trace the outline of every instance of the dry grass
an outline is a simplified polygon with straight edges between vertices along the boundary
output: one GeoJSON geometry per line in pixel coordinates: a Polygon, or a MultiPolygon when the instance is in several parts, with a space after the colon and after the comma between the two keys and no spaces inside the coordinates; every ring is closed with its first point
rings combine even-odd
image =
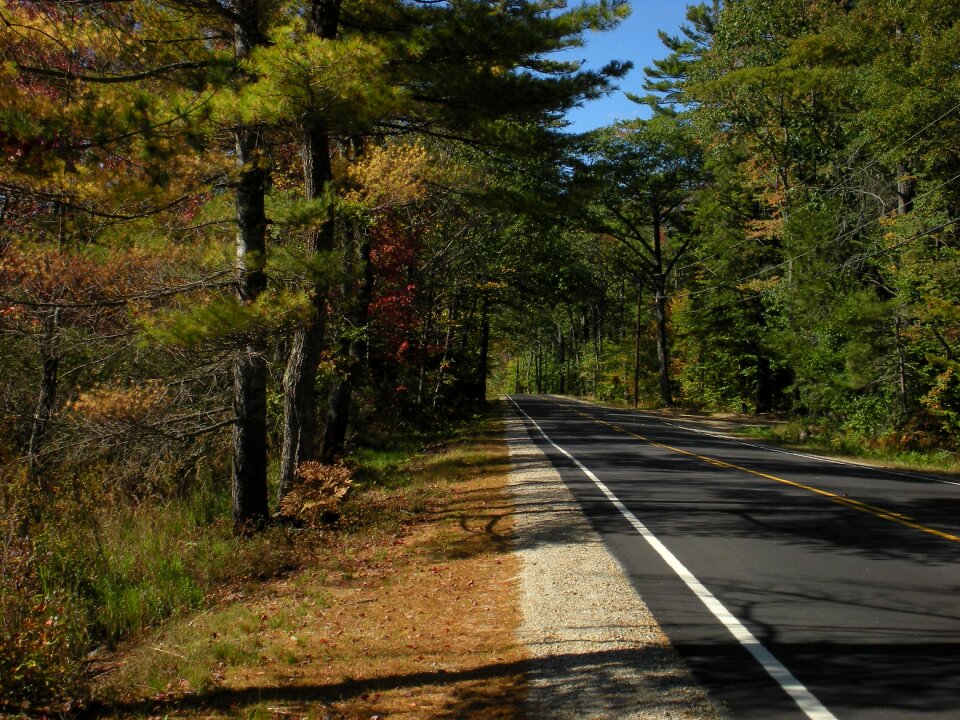
{"type": "Polygon", "coordinates": [[[510,506],[504,494],[508,460],[499,427],[420,458],[404,484],[359,492],[345,505],[341,530],[310,534],[301,550],[313,556],[304,568],[285,578],[235,593],[207,612],[179,620],[104,664],[97,690],[102,704],[90,712],[108,717],[273,718],[473,718],[483,720],[523,718],[525,654],[515,637],[520,618],[516,594],[517,558],[509,552],[510,506]]]}

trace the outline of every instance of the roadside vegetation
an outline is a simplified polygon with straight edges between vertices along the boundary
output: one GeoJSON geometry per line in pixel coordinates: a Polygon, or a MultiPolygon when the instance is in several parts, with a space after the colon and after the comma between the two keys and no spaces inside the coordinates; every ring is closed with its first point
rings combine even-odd
{"type": "Polygon", "coordinates": [[[519,315],[499,317],[495,386],[504,391],[565,393],[632,405],[780,416],[788,421],[777,436],[855,455],[864,454],[944,467],[955,466],[960,413],[958,268],[960,189],[955,147],[960,125],[960,84],[950,64],[957,62],[960,4],[949,2],[843,4],[788,0],[691,4],[683,27],[663,33],[664,56],[645,69],[645,81],[633,90],[645,113],[579,137],[564,188],[564,201],[577,207],[565,242],[544,267],[558,279],[519,315]]]}
{"type": "MultiPolygon", "coordinates": [[[[614,27],[628,10],[622,2],[583,3],[567,10],[525,0],[493,12],[487,2],[289,0],[62,3],[43,0],[0,0],[0,390],[0,702],[17,712],[60,711],[81,705],[104,656],[200,609],[218,608],[236,588],[284,577],[329,550],[331,564],[362,551],[351,543],[362,528],[399,531],[401,518],[418,518],[435,504],[407,488],[406,468],[427,437],[448,440],[462,419],[485,408],[491,325],[511,276],[522,266],[530,234],[549,235],[563,220],[541,225],[526,209],[552,179],[564,146],[559,120],[566,109],[605,92],[628,68],[614,61],[597,72],[554,60],[555,52],[578,44],[586,32],[614,27]]],[[[169,682],[205,688],[211,657],[228,665],[254,658],[248,609],[226,608],[227,619],[199,669],[146,671],[129,682],[164,693],[169,682]]],[[[384,541],[376,552],[400,556],[405,551],[384,541]]],[[[334,565],[315,569],[319,577],[342,572],[334,565]]],[[[181,649],[157,652],[171,661],[181,649]]]]}
{"type": "MultiPolygon", "coordinates": [[[[664,55],[636,81],[637,116],[580,136],[563,131],[565,111],[613,90],[629,70],[628,57],[595,70],[556,58],[592,33],[612,29],[630,10],[625,0],[582,3],[406,0],[182,0],[129,2],[0,0],[0,618],[0,701],[17,711],[76,707],[119,646],[152,637],[169,665],[135,672],[117,697],[207,690],[220,682],[210,663],[243,668],[261,653],[256,634],[294,628],[251,588],[262,581],[286,594],[310,566],[320,579],[302,590],[316,605],[340,614],[341,556],[392,553],[378,538],[439,507],[408,475],[427,438],[440,443],[498,392],[557,392],[628,404],[786,417],[782,437],[852,452],[890,453],[954,466],[960,429],[960,170],[956,150],[960,124],[960,2],[742,0],[691,5],[683,28],[663,34],[664,55]],[[258,597],[256,611],[228,599],[236,592],[258,597]],[[372,527],[369,549],[350,543],[372,527]],[[203,657],[189,667],[173,663],[178,655],[203,657]],[[188,626],[210,632],[196,647],[188,626]]],[[[451,478],[473,462],[469,453],[440,463],[451,478]]],[[[425,538],[405,556],[415,568],[436,539],[425,538]]],[[[291,666],[304,661],[289,632],[291,666]]]]}
{"type": "Polygon", "coordinates": [[[98,716],[259,717],[337,718],[404,717],[521,718],[523,702],[522,649],[517,644],[518,605],[501,601],[513,591],[517,569],[507,539],[511,524],[504,494],[508,464],[499,417],[494,415],[467,423],[448,438],[401,456],[392,448],[367,453],[367,462],[356,467],[360,480],[340,507],[336,523],[286,530],[286,539],[298,560],[283,573],[259,582],[232,582],[199,613],[184,614],[146,632],[96,661],[92,711],[98,716]]]}
{"type": "Polygon", "coordinates": [[[515,644],[516,604],[500,601],[510,593],[516,571],[507,540],[510,522],[503,493],[508,465],[496,406],[487,416],[466,420],[439,433],[382,438],[378,448],[360,448],[348,468],[353,484],[332,518],[309,513],[252,537],[236,537],[211,494],[123,515],[91,509],[82,527],[51,529],[42,570],[42,578],[5,571],[2,598],[7,619],[19,612],[20,631],[5,648],[5,712],[32,715],[82,710],[99,715],[232,716],[239,704],[249,716],[275,717],[278,711],[300,717],[365,717],[378,713],[414,717],[456,717],[456,707],[475,707],[478,717],[511,717],[522,705],[521,649],[515,644]],[[51,598],[49,604],[16,607],[19,600],[40,595],[51,598]]]}
{"type": "Polygon", "coordinates": [[[822,453],[897,469],[940,472],[960,475],[960,459],[956,450],[950,450],[935,446],[924,447],[924,443],[906,438],[877,439],[871,436],[846,432],[842,433],[828,427],[813,427],[803,422],[785,420],[768,425],[754,425],[747,422],[740,431],[744,435],[790,448],[822,453]]]}

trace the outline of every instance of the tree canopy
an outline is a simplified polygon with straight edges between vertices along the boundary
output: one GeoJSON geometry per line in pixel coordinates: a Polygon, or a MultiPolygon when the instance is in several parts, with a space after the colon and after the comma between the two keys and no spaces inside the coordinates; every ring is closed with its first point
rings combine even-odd
{"type": "Polygon", "coordinates": [[[97,514],[196,498],[240,535],[265,529],[305,471],[349,461],[351,451],[396,433],[411,433],[481,409],[493,392],[561,392],[613,402],[786,415],[799,435],[817,434],[843,447],[956,452],[960,417],[960,165],[956,148],[960,118],[960,2],[729,0],[689,6],[683,26],[661,32],[665,52],[629,90],[637,115],[581,136],[567,131],[565,112],[615,89],[631,65],[623,58],[591,71],[557,54],[583,44],[586,33],[614,28],[629,10],[624,0],[568,4],[554,0],[135,0],[129,2],[0,0],[0,419],[0,503],[21,557],[53,556],[62,526],[95,548],[97,514]]]}

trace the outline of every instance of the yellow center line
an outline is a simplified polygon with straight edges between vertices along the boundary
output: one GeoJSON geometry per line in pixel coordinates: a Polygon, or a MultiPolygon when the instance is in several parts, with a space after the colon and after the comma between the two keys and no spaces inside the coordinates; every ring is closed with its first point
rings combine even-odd
{"type": "Polygon", "coordinates": [[[897,512],[865,503],[836,493],[759,471],[664,444],[628,430],[616,424],[601,419],[575,408],[569,408],[578,414],[656,447],[697,459],[719,468],[735,470],[825,497],[840,505],[950,541],[960,542],[960,536],[938,530],[917,522],[907,516],[897,512]]]}

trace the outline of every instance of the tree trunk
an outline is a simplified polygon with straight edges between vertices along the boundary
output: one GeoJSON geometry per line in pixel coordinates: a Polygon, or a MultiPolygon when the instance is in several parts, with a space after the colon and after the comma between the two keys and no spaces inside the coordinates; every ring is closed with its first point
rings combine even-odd
{"type": "MultiPolygon", "coordinates": [[[[296,468],[304,461],[315,459],[314,442],[317,430],[317,401],[315,389],[316,375],[322,350],[326,324],[328,287],[325,281],[315,280],[311,289],[313,313],[307,324],[295,331],[284,377],[284,428],[278,493],[281,499],[294,484],[296,468]]],[[[308,200],[319,200],[326,186],[332,179],[331,159],[328,134],[322,124],[314,122],[305,127],[302,152],[305,180],[305,195],[308,200]]],[[[309,256],[331,251],[334,245],[334,219],[328,215],[317,230],[311,236],[305,252],[309,256]]]]}
{"type": "MultiPolygon", "coordinates": [[[[262,342],[255,341],[238,350],[234,363],[234,409],[236,416],[233,435],[232,491],[234,525],[240,531],[260,528],[265,524],[268,514],[266,469],[267,465],[266,400],[267,364],[263,354],[262,342]]],[[[266,275],[264,271],[266,226],[265,196],[269,173],[264,152],[262,131],[255,128],[241,128],[236,133],[237,159],[241,166],[236,188],[237,248],[237,290],[240,301],[245,304],[252,304],[266,288],[266,275]]],[[[239,58],[246,58],[254,48],[265,41],[261,30],[260,4],[254,0],[237,1],[236,14],[239,21],[235,29],[236,52],[239,58]]]]}
{"type": "Polygon", "coordinates": [[[618,290],[616,314],[617,322],[617,342],[621,344],[625,341],[626,335],[626,310],[628,303],[625,286],[626,280],[621,280],[618,290]]]}
{"type": "Polygon", "coordinates": [[[538,339],[537,343],[536,366],[536,390],[537,394],[542,394],[543,390],[543,354],[541,341],[538,339]]]}
{"type": "Polygon", "coordinates": [[[558,322],[556,325],[557,337],[557,360],[559,367],[559,394],[566,394],[566,382],[567,376],[565,338],[565,333],[562,325],[558,322]]]}
{"type": "Polygon", "coordinates": [[[898,203],[897,212],[898,215],[905,215],[911,211],[916,191],[916,181],[908,172],[904,163],[898,163],[897,170],[897,199],[898,203]]]}
{"type": "Polygon", "coordinates": [[[532,387],[532,382],[531,375],[534,364],[535,349],[531,348],[530,354],[527,362],[524,389],[524,393],[529,394],[532,387]]]}
{"type": "Polygon", "coordinates": [[[481,405],[486,402],[488,365],[490,323],[489,312],[489,299],[484,295],[482,302],[481,310],[480,345],[479,350],[477,386],[475,400],[481,405]]]}
{"type": "Polygon", "coordinates": [[[898,364],[898,392],[900,399],[903,416],[905,418],[909,417],[909,405],[907,375],[907,366],[902,335],[902,318],[899,307],[895,314],[894,323],[895,336],[898,364]]]}
{"type": "Polygon", "coordinates": [[[770,359],[764,355],[758,354],[756,361],[756,405],[755,409],[756,413],[768,413],[772,411],[773,401],[773,377],[770,359]]]}
{"type": "Polygon", "coordinates": [[[354,379],[348,369],[343,376],[335,384],[331,392],[328,407],[321,456],[322,461],[329,464],[336,462],[342,455],[345,446],[346,436],[349,425],[350,406],[352,401],[353,383],[354,379]]]}
{"type": "Polygon", "coordinates": [[[28,477],[33,481],[39,479],[42,462],[40,456],[51,418],[56,397],[60,356],[55,353],[43,352],[41,356],[42,366],[42,373],[40,391],[34,416],[32,422],[28,453],[28,477]]]}
{"type": "Polygon", "coordinates": [[[576,320],[571,312],[571,325],[570,332],[571,348],[573,360],[573,376],[576,382],[571,382],[575,392],[582,396],[586,396],[585,381],[583,377],[581,359],[580,346],[581,334],[576,332],[576,320]]]}
{"type": "Polygon", "coordinates": [[[598,396],[599,388],[602,378],[603,331],[605,326],[601,321],[602,315],[594,305],[592,312],[594,317],[592,326],[594,339],[595,362],[594,367],[594,382],[593,393],[596,398],[598,396]]]}
{"type": "Polygon", "coordinates": [[[656,205],[653,210],[654,284],[655,295],[654,299],[657,333],[657,351],[659,368],[661,401],[667,407],[672,407],[673,403],[669,364],[669,351],[667,335],[666,286],[667,278],[665,273],[662,249],[662,230],[660,210],[656,205]]]}
{"type": "MultiPolygon", "coordinates": [[[[362,367],[365,354],[365,343],[357,337],[345,337],[340,340],[341,361],[344,367],[331,392],[321,454],[322,462],[333,463],[343,454],[349,422],[354,386],[362,367]]],[[[346,274],[343,292],[346,306],[353,304],[351,322],[354,331],[366,328],[373,287],[373,268],[371,260],[371,244],[366,237],[360,247],[360,260],[363,272],[363,279],[359,291],[354,294],[353,265],[350,248],[345,251],[345,268],[346,274]]]]}
{"type": "MultiPolygon", "coordinates": [[[[284,377],[284,425],[278,493],[281,500],[296,482],[296,469],[302,462],[315,459],[315,439],[317,428],[316,376],[322,350],[326,324],[328,286],[326,281],[316,279],[310,291],[313,313],[307,324],[295,331],[284,377]]],[[[318,201],[333,178],[328,129],[322,119],[314,115],[305,122],[303,130],[302,160],[305,186],[305,198],[309,201],[318,201]]],[[[317,36],[328,39],[335,39],[339,22],[340,0],[313,0],[308,18],[308,29],[317,36]]],[[[317,230],[311,236],[305,251],[308,257],[331,251],[334,246],[334,223],[331,207],[317,230]]]]}
{"type": "Polygon", "coordinates": [[[657,351],[659,368],[661,400],[666,407],[672,407],[673,403],[669,364],[669,351],[667,339],[667,326],[666,295],[663,276],[658,276],[656,280],[655,297],[655,310],[657,330],[657,351]]]}
{"type": "MultiPolygon", "coordinates": [[[[911,211],[915,194],[915,179],[909,173],[905,164],[901,161],[897,165],[897,215],[905,215],[911,211]]],[[[898,22],[895,28],[895,34],[898,42],[900,42],[904,34],[904,28],[902,24],[898,22]]]]}
{"type": "Polygon", "coordinates": [[[312,0],[308,17],[308,30],[319,37],[325,39],[335,39],[339,27],[340,11],[342,0],[312,0]]]}
{"type": "Polygon", "coordinates": [[[28,451],[28,462],[27,475],[30,486],[30,519],[38,519],[40,505],[46,494],[46,488],[43,478],[41,455],[50,420],[54,409],[58,384],[60,358],[60,326],[61,308],[58,307],[49,313],[44,321],[44,332],[40,349],[42,372],[39,396],[32,422],[28,451]]]}
{"type": "Polygon", "coordinates": [[[459,304],[460,296],[459,291],[455,291],[449,308],[447,326],[445,333],[444,345],[438,370],[433,399],[432,400],[432,408],[435,410],[438,405],[448,359],[453,343],[453,331],[459,310],[459,304]]]}
{"type": "MultiPolygon", "coordinates": [[[[44,502],[48,495],[48,489],[44,475],[42,453],[49,424],[54,410],[59,379],[59,367],[61,359],[61,329],[62,308],[55,307],[46,314],[43,321],[43,333],[40,343],[41,379],[39,396],[32,422],[27,457],[28,507],[20,533],[26,537],[29,523],[40,519],[44,502]]],[[[66,238],[66,207],[58,201],[56,207],[58,222],[58,247],[62,252],[66,238]]]]}
{"type": "Polygon", "coordinates": [[[314,301],[314,315],[306,326],[295,331],[283,380],[284,398],[284,423],[280,465],[278,495],[281,500],[294,485],[297,467],[305,461],[314,459],[314,441],[317,430],[316,374],[322,349],[325,326],[325,310],[318,307],[326,298],[317,292],[314,301]]]}
{"type": "Polygon", "coordinates": [[[235,525],[239,531],[262,528],[268,518],[268,507],[266,473],[267,469],[266,426],[266,396],[267,364],[259,347],[246,346],[234,362],[234,410],[237,418],[233,436],[233,468],[232,481],[233,515],[235,525]]]}
{"type": "Polygon", "coordinates": [[[427,371],[426,367],[428,355],[427,354],[428,343],[432,329],[432,323],[434,312],[435,297],[433,292],[430,292],[428,299],[427,306],[426,318],[424,322],[418,354],[419,365],[418,376],[418,384],[416,398],[416,404],[418,408],[422,407],[427,371]]]}
{"type": "Polygon", "coordinates": [[[640,342],[642,326],[641,322],[642,300],[642,293],[638,290],[637,295],[635,332],[634,355],[633,380],[633,405],[636,409],[639,404],[639,386],[640,364],[640,342]]]}

